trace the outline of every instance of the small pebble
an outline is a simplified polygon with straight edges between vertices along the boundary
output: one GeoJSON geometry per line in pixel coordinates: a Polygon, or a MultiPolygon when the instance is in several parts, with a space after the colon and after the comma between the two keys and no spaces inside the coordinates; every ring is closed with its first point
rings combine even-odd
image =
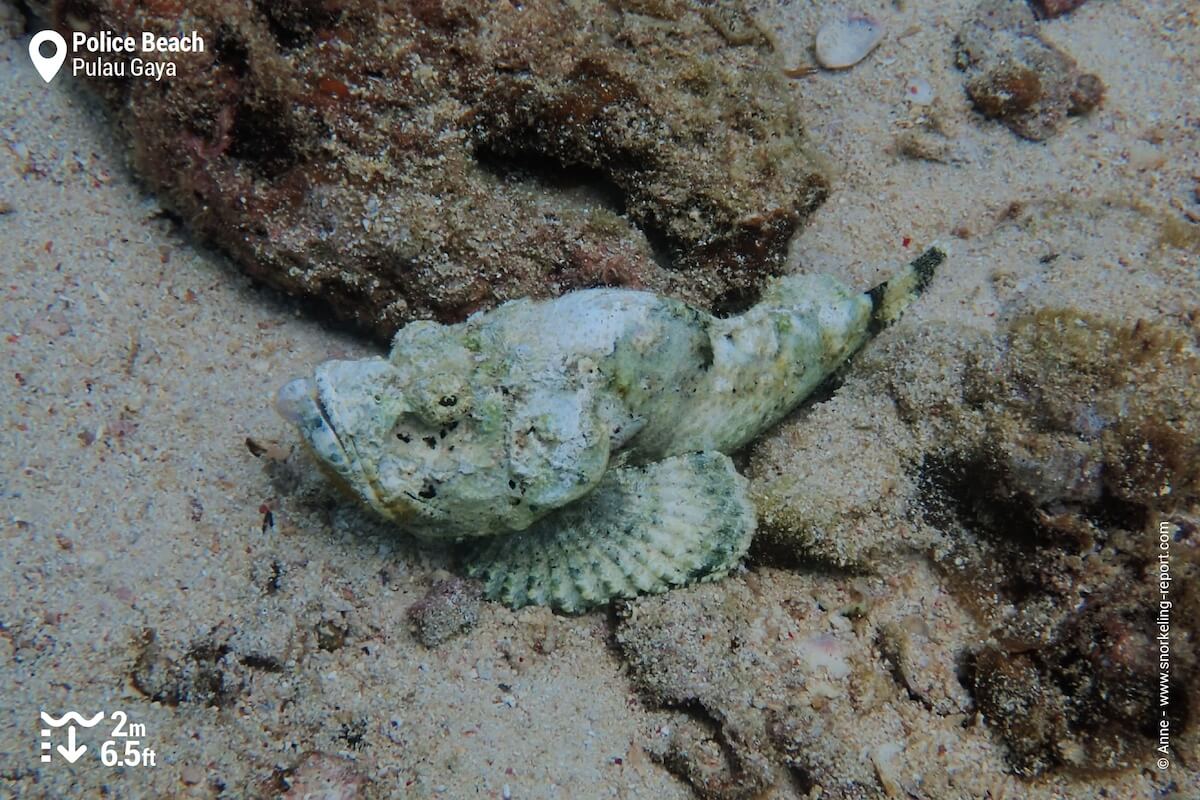
{"type": "Polygon", "coordinates": [[[1073,10],[1084,4],[1085,0],[1034,0],[1033,5],[1039,16],[1046,18],[1052,18],[1060,16],[1073,10]]]}
{"type": "Polygon", "coordinates": [[[203,770],[194,766],[184,766],[180,771],[180,780],[186,785],[196,785],[201,783],[205,779],[205,774],[203,770]]]}
{"type": "Polygon", "coordinates": [[[383,731],[386,737],[395,744],[405,744],[405,739],[404,720],[400,718],[392,718],[388,723],[383,726],[383,731]]]}
{"type": "Polygon", "coordinates": [[[826,22],[816,34],[815,53],[818,63],[828,69],[842,69],[850,67],[864,59],[881,42],[885,29],[881,22],[865,14],[851,14],[845,17],[826,22]]]}
{"type": "Polygon", "coordinates": [[[436,582],[423,598],[409,608],[408,616],[415,628],[418,639],[427,647],[432,648],[473,628],[478,620],[483,588],[477,582],[456,578],[447,580],[436,582]]]}
{"type": "Polygon", "coordinates": [[[925,80],[921,78],[913,78],[906,82],[905,87],[905,96],[908,101],[915,105],[928,105],[932,103],[934,98],[934,93],[930,84],[925,80]]]}

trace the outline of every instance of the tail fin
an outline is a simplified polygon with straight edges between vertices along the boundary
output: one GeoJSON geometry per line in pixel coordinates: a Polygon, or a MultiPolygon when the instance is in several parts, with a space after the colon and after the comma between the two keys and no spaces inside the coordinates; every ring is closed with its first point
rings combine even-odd
{"type": "Polygon", "coordinates": [[[928,249],[888,280],[871,289],[866,293],[872,304],[872,316],[868,331],[871,335],[896,322],[907,308],[925,289],[929,285],[936,270],[946,260],[946,253],[936,245],[928,249]]]}

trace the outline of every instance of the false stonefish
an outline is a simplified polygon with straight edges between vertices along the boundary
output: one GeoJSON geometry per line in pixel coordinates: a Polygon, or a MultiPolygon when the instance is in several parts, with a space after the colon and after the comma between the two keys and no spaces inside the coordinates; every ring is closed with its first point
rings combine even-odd
{"type": "Polygon", "coordinates": [[[416,537],[468,543],[467,572],[483,581],[486,595],[515,607],[543,603],[573,613],[611,600],[721,577],[743,558],[756,524],[746,484],[728,456],[788,413],[922,290],[945,255],[932,248],[888,282],[862,294],[829,277],[794,275],[773,280],[758,303],[740,315],[720,319],[679,301],[642,291],[602,288],[579,291],[548,301],[515,300],[451,326],[417,321],[398,331],[388,357],[324,362],[311,379],[294,380],[279,390],[278,409],[298,430],[327,474],[366,504],[416,537]]]}

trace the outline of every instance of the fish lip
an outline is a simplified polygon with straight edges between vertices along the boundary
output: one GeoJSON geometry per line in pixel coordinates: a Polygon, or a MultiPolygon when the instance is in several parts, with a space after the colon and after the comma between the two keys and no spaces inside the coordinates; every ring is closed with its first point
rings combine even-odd
{"type": "Polygon", "coordinates": [[[336,426],[331,383],[319,368],[313,379],[303,378],[293,380],[280,389],[276,402],[277,409],[283,418],[298,428],[304,441],[326,468],[339,475],[367,504],[383,513],[376,484],[364,469],[352,436],[343,434],[336,426]],[[339,457],[336,463],[321,453],[332,448],[339,457]],[[319,434],[322,442],[320,447],[315,442],[319,434]]]}
{"type": "Polygon", "coordinates": [[[336,426],[334,425],[332,417],[327,404],[318,385],[318,389],[313,399],[315,407],[325,427],[329,431],[338,447],[345,456],[349,455],[347,448],[336,426]]]}
{"type": "Polygon", "coordinates": [[[354,489],[368,505],[384,516],[390,516],[380,499],[379,487],[373,475],[368,473],[364,462],[360,457],[353,434],[341,432],[334,421],[333,383],[323,370],[318,369],[315,375],[315,391],[312,398],[324,426],[330,434],[341,453],[348,472],[347,478],[354,489]]]}

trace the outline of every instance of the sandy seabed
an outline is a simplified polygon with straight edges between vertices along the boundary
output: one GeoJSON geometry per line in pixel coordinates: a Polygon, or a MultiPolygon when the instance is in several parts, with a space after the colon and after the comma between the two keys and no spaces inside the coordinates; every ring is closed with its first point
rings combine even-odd
{"type": "MultiPolygon", "coordinates": [[[[129,174],[107,113],[77,80],[60,78],[48,86],[33,72],[13,9],[0,5],[8,26],[0,47],[0,254],[4,363],[0,383],[0,797],[301,796],[532,797],[690,797],[693,788],[646,754],[667,723],[631,684],[606,611],[573,617],[485,604],[475,629],[433,650],[420,645],[408,628],[405,611],[453,566],[444,553],[418,549],[322,489],[297,453],[277,465],[247,449],[248,436],[290,450],[296,439],[271,409],[277,386],[322,360],[376,352],[361,341],[305,318],[287,299],[254,287],[221,257],[192,241],[129,174]],[[40,762],[40,712],[108,715],[78,739],[92,749],[75,764],[40,762]],[[155,766],[105,767],[97,756],[119,710],[146,729],[140,745],[155,750],[155,766]],[[172,679],[192,694],[160,702],[148,697],[172,679]],[[154,671],[169,661],[178,673],[167,679],[154,671]]],[[[815,148],[829,162],[834,190],[792,243],[792,266],[868,287],[933,240],[949,243],[951,259],[905,326],[949,322],[990,330],[998,313],[1027,297],[1128,318],[1174,315],[1198,307],[1196,231],[1200,206],[1200,22],[1194,3],[1097,0],[1042,26],[1042,33],[1105,82],[1106,102],[1043,143],[1028,142],[970,110],[949,42],[971,5],[957,1],[864,4],[887,19],[890,33],[876,52],[852,70],[799,77],[793,86],[815,148]],[[946,159],[928,160],[898,153],[897,136],[934,127],[949,145],[946,159]],[[934,102],[918,106],[908,98],[913,80],[928,82],[934,102]],[[1183,247],[1164,244],[1164,231],[1183,231],[1183,247]],[[1069,253],[1048,270],[1047,254],[1069,253]]],[[[900,787],[883,773],[863,797],[1200,797],[1196,738],[1179,738],[1168,775],[1151,763],[1087,781],[1056,775],[1027,784],[1006,773],[1000,744],[980,756],[980,774],[947,795],[900,787]]],[[[801,4],[762,4],[758,10],[794,64],[802,63],[822,13],[801,4]]],[[[730,597],[786,595],[788,576],[757,567],[726,580],[730,597]]],[[[783,781],[766,796],[804,797],[803,786],[783,781]]],[[[917,729],[893,745],[926,747],[917,729]]],[[[938,595],[934,572],[915,573],[938,595]]]]}

